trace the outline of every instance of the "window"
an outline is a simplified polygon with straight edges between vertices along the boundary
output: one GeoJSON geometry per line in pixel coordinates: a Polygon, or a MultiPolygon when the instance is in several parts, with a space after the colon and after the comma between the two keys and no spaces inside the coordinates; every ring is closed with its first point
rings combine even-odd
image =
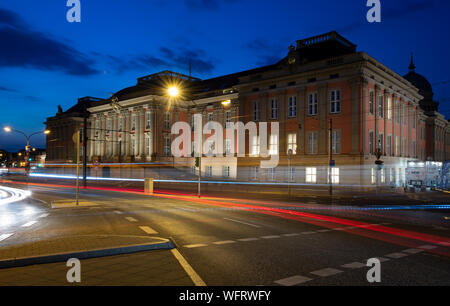
{"type": "Polygon", "coordinates": [[[387,99],[387,118],[388,120],[392,120],[392,99],[393,98],[389,97],[387,99]]]}
{"type": "Polygon", "coordinates": [[[205,171],[206,169],[206,177],[212,177],[212,166],[206,166],[205,171]]]}
{"type": "Polygon", "coordinates": [[[401,148],[401,156],[405,156],[406,154],[406,138],[403,137],[402,139],[401,148]]]}
{"type": "Polygon", "coordinates": [[[395,170],[394,168],[390,168],[389,171],[389,181],[390,183],[395,182],[395,170]]]}
{"type": "Polygon", "coordinates": [[[171,137],[169,136],[171,135],[165,135],[164,140],[164,152],[165,156],[170,156],[171,137]]]}
{"type": "Polygon", "coordinates": [[[289,118],[293,118],[297,116],[297,109],[296,96],[290,96],[288,102],[288,116],[289,118]]]}
{"type": "Polygon", "coordinates": [[[330,113],[334,114],[336,113],[340,113],[341,111],[341,94],[340,90],[332,90],[330,93],[330,113]]]}
{"type": "Polygon", "coordinates": [[[252,137],[251,146],[251,155],[255,156],[259,156],[260,152],[260,137],[258,136],[254,136],[252,137]]]}
{"type": "Polygon", "coordinates": [[[169,113],[165,113],[164,116],[164,129],[169,130],[171,129],[171,114],[169,113]]]}
{"type": "Polygon", "coordinates": [[[295,133],[290,133],[292,134],[288,134],[288,140],[287,153],[289,153],[289,150],[292,150],[292,154],[297,154],[297,134],[295,133]]]}
{"type": "Polygon", "coordinates": [[[395,101],[395,120],[398,125],[400,122],[400,110],[398,101],[395,101]]]}
{"type": "Polygon", "coordinates": [[[341,152],[341,130],[333,130],[332,133],[332,150],[333,154],[340,154],[341,152]]]}
{"type": "Polygon", "coordinates": [[[270,135],[270,139],[269,152],[270,155],[278,155],[278,135],[270,135]]]}
{"type": "Polygon", "coordinates": [[[120,115],[119,120],[118,129],[121,133],[123,130],[123,119],[120,115]]]}
{"type": "Polygon", "coordinates": [[[384,116],[384,97],[383,95],[379,95],[378,100],[378,116],[379,118],[383,118],[384,116]]]}
{"type": "Polygon", "coordinates": [[[214,154],[214,141],[212,140],[207,140],[206,143],[206,154],[210,156],[213,154],[214,154]]]}
{"type": "Polygon", "coordinates": [[[307,135],[307,154],[317,154],[318,148],[318,132],[308,132],[307,135]]]}
{"type": "Polygon", "coordinates": [[[278,103],[277,99],[272,99],[271,102],[271,119],[277,119],[278,117],[278,103]]]}
{"type": "Polygon", "coordinates": [[[374,152],[374,133],[373,131],[369,131],[369,152],[370,154],[374,154],[375,150],[374,152]]]}
{"type": "Polygon", "coordinates": [[[191,117],[191,126],[193,132],[195,129],[195,114],[192,114],[191,117]]]}
{"type": "Polygon", "coordinates": [[[400,154],[400,138],[399,136],[395,136],[395,156],[399,156],[400,154]]]}
{"type": "MultiPolygon", "coordinates": [[[[230,123],[231,121],[231,111],[226,111],[225,114],[225,119],[226,123],[230,123]]],[[[228,126],[228,125],[229,124],[225,125],[228,126]]]]}
{"type": "Polygon", "coordinates": [[[374,93],[371,89],[369,92],[369,113],[372,115],[374,115],[374,93]]]}
{"type": "Polygon", "coordinates": [[[137,115],[135,114],[132,115],[131,130],[134,131],[136,130],[137,120],[137,115]]]}
{"type": "Polygon", "coordinates": [[[208,112],[208,116],[207,119],[208,117],[208,122],[214,121],[214,116],[212,112],[210,112],[209,114],[208,112]]]}
{"type": "Polygon", "coordinates": [[[371,184],[376,184],[377,179],[376,176],[376,170],[375,168],[371,168],[371,184]]]}
{"type": "Polygon", "coordinates": [[[380,180],[383,185],[386,181],[385,169],[384,168],[380,170],[380,180]]]}
{"type": "Polygon", "coordinates": [[[295,181],[295,176],[296,170],[295,172],[295,167],[289,167],[288,172],[288,180],[291,182],[295,181]]]}
{"type": "Polygon", "coordinates": [[[231,150],[231,139],[225,139],[225,153],[226,155],[230,155],[232,153],[231,150]]]}
{"type": "Polygon", "coordinates": [[[318,113],[318,94],[316,93],[310,93],[308,96],[308,115],[313,116],[317,115],[318,113]]]}
{"type": "Polygon", "coordinates": [[[387,136],[386,149],[386,155],[388,156],[392,156],[392,136],[390,135],[387,136]]]}
{"type": "Polygon", "coordinates": [[[254,180],[258,180],[259,178],[259,166],[258,168],[257,166],[253,168],[253,178],[254,180]]]}
{"type": "Polygon", "coordinates": [[[380,149],[381,154],[385,155],[384,154],[384,135],[383,133],[379,133],[378,140],[378,147],[376,148],[380,149]]]}
{"type": "Polygon", "coordinates": [[[112,120],[113,119],[109,118],[107,120],[107,133],[110,133],[112,129],[112,120]]]}
{"type": "Polygon", "coordinates": [[[223,177],[228,178],[230,177],[230,166],[224,166],[223,169],[223,177]]]}
{"type": "Polygon", "coordinates": [[[306,168],[306,182],[309,183],[314,183],[314,185],[317,181],[317,169],[315,168],[306,168]]]}
{"type": "Polygon", "coordinates": [[[150,130],[152,127],[151,120],[152,122],[151,114],[150,112],[146,112],[146,125],[145,129],[148,130],[150,130]]]}
{"type": "Polygon", "coordinates": [[[405,125],[406,125],[406,105],[404,104],[402,104],[402,115],[401,113],[402,119],[402,124],[405,125]]]}
{"type": "Polygon", "coordinates": [[[134,156],[136,155],[136,142],[135,138],[132,138],[131,141],[131,154],[129,155],[134,156]]]}
{"type": "Polygon", "coordinates": [[[260,110],[259,109],[259,103],[258,101],[254,101],[253,104],[253,120],[255,121],[259,121],[260,110]]]}
{"type": "MultiPolygon", "coordinates": [[[[339,184],[340,178],[339,180],[339,175],[340,173],[339,168],[333,168],[335,167],[331,168],[331,183],[333,184],[339,184]]],[[[328,170],[328,183],[330,183],[329,181],[330,179],[330,167],[328,170]]]]}
{"type": "Polygon", "coordinates": [[[268,171],[268,179],[271,181],[275,181],[276,179],[276,168],[269,168],[268,171]]]}
{"type": "Polygon", "coordinates": [[[415,130],[416,126],[415,111],[413,110],[412,111],[411,109],[410,114],[411,125],[415,130]]]}
{"type": "Polygon", "coordinates": [[[150,143],[151,145],[150,136],[145,136],[145,152],[146,156],[150,156],[151,154],[151,150],[150,143]]]}

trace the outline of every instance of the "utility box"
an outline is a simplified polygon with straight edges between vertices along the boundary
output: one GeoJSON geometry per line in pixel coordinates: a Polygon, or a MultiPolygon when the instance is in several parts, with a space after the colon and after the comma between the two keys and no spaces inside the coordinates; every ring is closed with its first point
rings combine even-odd
{"type": "Polygon", "coordinates": [[[154,185],[153,178],[145,178],[145,187],[144,189],[146,194],[153,194],[154,189],[154,185]]]}

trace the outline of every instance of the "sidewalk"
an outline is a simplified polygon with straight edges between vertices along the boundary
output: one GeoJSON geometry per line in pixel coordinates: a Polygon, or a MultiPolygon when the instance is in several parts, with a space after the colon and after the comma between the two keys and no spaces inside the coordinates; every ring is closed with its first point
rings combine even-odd
{"type": "Polygon", "coordinates": [[[81,260],[81,274],[82,282],[75,285],[128,285],[159,286],[183,285],[192,286],[192,282],[170,250],[173,246],[170,241],[161,238],[138,236],[88,235],[43,240],[2,248],[0,252],[0,267],[11,261],[17,267],[0,269],[0,286],[18,286],[29,285],[34,286],[53,285],[57,286],[64,285],[74,285],[67,282],[66,275],[70,268],[66,266],[66,261],[70,258],[77,258],[81,260]],[[143,246],[147,248],[157,247],[154,251],[138,251],[143,246]],[[96,254],[94,250],[101,252],[96,254]],[[31,258],[32,263],[28,262],[31,258]]]}

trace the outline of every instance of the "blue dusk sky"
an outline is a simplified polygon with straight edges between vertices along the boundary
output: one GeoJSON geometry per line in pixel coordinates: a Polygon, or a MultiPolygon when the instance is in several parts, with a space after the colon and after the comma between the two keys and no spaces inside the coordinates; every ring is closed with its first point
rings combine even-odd
{"type": "MultiPolygon", "coordinates": [[[[171,70],[187,74],[190,59],[192,63],[192,75],[203,79],[245,70],[276,62],[287,54],[289,45],[297,40],[335,30],[358,46],[358,50],[366,52],[402,76],[408,72],[411,52],[414,52],[416,71],[429,79],[433,86],[436,100],[441,102],[440,111],[450,118],[450,17],[450,0],[382,0],[382,23],[371,24],[366,21],[366,0],[316,1],[285,0],[81,0],[81,23],[69,23],[66,19],[66,0],[51,1],[14,0],[0,2],[0,126],[8,125],[28,133],[43,130],[46,118],[54,116],[59,104],[65,110],[76,103],[78,97],[91,96],[105,98],[111,93],[135,84],[136,78],[163,70],[171,70]]],[[[15,151],[24,147],[24,137],[17,134],[7,134],[0,130],[0,149],[15,151]]],[[[40,135],[32,138],[32,147],[45,147],[44,137],[40,135]]]]}

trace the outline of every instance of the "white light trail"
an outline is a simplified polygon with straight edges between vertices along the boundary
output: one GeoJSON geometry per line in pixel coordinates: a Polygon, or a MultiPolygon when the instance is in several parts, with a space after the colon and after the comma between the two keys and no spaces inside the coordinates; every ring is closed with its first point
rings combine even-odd
{"type": "Polygon", "coordinates": [[[0,192],[2,195],[6,193],[6,197],[1,197],[0,200],[0,205],[7,204],[23,200],[30,196],[31,196],[31,192],[29,191],[13,188],[8,187],[0,186],[0,192]]]}

